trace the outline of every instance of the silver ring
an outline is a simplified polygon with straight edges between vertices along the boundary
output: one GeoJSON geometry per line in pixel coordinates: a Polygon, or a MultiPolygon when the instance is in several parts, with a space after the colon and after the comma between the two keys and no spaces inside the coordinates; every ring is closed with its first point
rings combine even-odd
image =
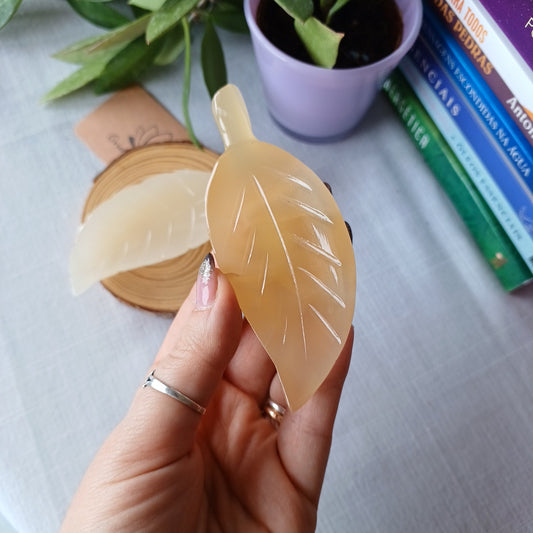
{"type": "Polygon", "coordinates": [[[265,415],[269,417],[270,421],[277,427],[281,424],[283,418],[286,412],[285,408],[279,404],[275,402],[270,398],[269,398],[266,403],[263,410],[265,415]]]}
{"type": "Polygon", "coordinates": [[[206,408],[200,405],[182,393],[170,387],[158,379],[154,377],[155,371],[154,369],[148,376],[143,384],[143,388],[150,387],[175,399],[184,405],[190,408],[197,413],[202,415],[206,412],[206,408]]]}

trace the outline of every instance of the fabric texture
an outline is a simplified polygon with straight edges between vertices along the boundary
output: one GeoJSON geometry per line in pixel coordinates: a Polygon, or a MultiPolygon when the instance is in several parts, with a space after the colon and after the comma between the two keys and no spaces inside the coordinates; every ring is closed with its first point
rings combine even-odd
{"type": "MultiPolygon", "coordinates": [[[[221,33],[231,81],[241,88],[249,109],[255,135],[294,154],[331,185],[342,212],[353,228],[358,278],[353,359],[340,406],[319,512],[318,532],[398,533],[533,532],[533,285],[511,295],[504,292],[482,258],[449,201],[428,170],[383,96],[379,95],[363,122],[349,138],[329,144],[306,144],[286,135],[274,124],[265,107],[249,37],[221,33]]],[[[141,385],[171,320],[126,306],[97,284],[79,298],[71,295],[66,265],[87,191],[104,165],[74,135],[74,126],[106,98],[85,90],[51,105],[41,105],[41,96],[74,68],[49,57],[65,45],[100,31],[77,16],[65,2],[27,0],[0,36],[0,327],[0,513],[16,532],[56,532],[84,471],[100,444],[126,411],[135,390],[141,385]]],[[[210,149],[222,152],[223,146],[211,115],[209,98],[202,81],[197,40],[193,54],[191,114],[198,138],[210,149]]],[[[181,122],[181,64],[148,75],[143,84],[181,122]]]]}

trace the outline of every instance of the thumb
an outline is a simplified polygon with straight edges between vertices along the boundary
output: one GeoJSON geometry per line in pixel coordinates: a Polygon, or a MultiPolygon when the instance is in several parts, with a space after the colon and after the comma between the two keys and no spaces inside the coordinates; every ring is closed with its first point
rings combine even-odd
{"type": "MultiPolygon", "coordinates": [[[[215,267],[212,254],[208,254],[200,268],[197,281],[175,318],[159,351],[152,367],[157,379],[208,409],[210,400],[239,342],[242,326],[242,315],[234,293],[228,281],[215,267]]],[[[165,462],[177,459],[190,451],[193,445],[196,430],[203,416],[177,400],[150,387],[141,387],[137,392],[129,412],[122,424],[128,439],[134,447],[134,455],[158,457],[165,462]],[[168,458],[168,451],[174,456],[168,458]]]]}

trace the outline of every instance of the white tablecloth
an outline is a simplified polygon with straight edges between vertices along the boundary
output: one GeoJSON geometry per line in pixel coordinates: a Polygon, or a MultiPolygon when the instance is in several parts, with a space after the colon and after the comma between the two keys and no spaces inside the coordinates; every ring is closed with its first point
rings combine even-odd
{"type": "MultiPolygon", "coordinates": [[[[511,295],[504,292],[478,252],[458,216],[408,138],[382,94],[352,136],[335,144],[305,144],[286,135],[274,124],[266,111],[249,38],[223,33],[229,78],[242,89],[257,137],[292,152],[332,185],[335,197],[353,229],[358,272],[354,354],[340,408],[319,513],[318,532],[394,533],[533,532],[533,285],[511,295]]],[[[25,0],[14,20],[0,34],[0,515],[17,532],[55,532],[83,473],[105,436],[124,414],[169,325],[170,320],[123,305],[98,284],[81,297],[71,296],[66,262],[84,201],[94,177],[104,166],[74,135],[74,125],[107,98],[85,91],[43,107],[38,99],[73,68],[49,57],[60,48],[95,31],[60,0],[25,0]]],[[[222,150],[199,67],[199,39],[194,48],[191,112],[198,136],[211,150],[222,150]]],[[[145,80],[144,85],[181,121],[181,64],[154,73],[145,80]]]]}

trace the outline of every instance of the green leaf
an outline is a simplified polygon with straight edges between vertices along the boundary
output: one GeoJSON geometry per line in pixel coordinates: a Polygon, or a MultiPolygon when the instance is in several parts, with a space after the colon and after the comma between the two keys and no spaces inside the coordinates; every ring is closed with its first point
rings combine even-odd
{"type": "Polygon", "coordinates": [[[60,82],[54,87],[43,97],[42,101],[47,102],[64,96],[81,88],[99,77],[105,68],[106,64],[104,61],[95,61],[95,62],[84,65],[68,77],[60,82]]]}
{"type": "Polygon", "coordinates": [[[275,0],[277,4],[287,12],[290,16],[296,20],[303,22],[313,15],[314,6],[313,4],[313,0],[275,0]]]}
{"type": "Polygon", "coordinates": [[[154,60],[154,64],[160,66],[164,66],[169,64],[176,60],[185,48],[183,29],[181,26],[177,26],[169,31],[163,38],[163,42],[160,51],[154,60]]]}
{"type": "Polygon", "coordinates": [[[93,61],[103,55],[107,56],[107,50],[112,49],[116,52],[134,39],[142,35],[145,31],[151,15],[149,14],[144,16],[105,34],[89,37],[71,45],[53,55],[54,58],[70,63],[85,64],[93,61]]]}
{"type": "Polygon", "coordinates": [[[225,61],[221,43],[212,22],[209,17],[205,23],[205,29],[201,47],[201,60],[204,79],[207,88],[211,98],[212,98],[219,88],[227,84],[227,75],[225,61]]]}
{"type": "Polygon", "coordinates": [[[177,25],[180,20],[195,7],[198,0],[166,0],[162,7],[158,10],[154,12],[151,19],[146,32],[146,42],[149,43],[153,41],[176,25],[177,25]]]}
{"type": "Polygon", "coordinates": [[[184,116],[185,123],[190,139],[197,147],[201,147],[201,146],[194,132],[189,112],[189,99],[191,80],[191,40],[189,24],[185,16],[181,20],[181,24],[183,29],[185,46],[185,58],[184,75],[182,99],[182,109],[184,116]]]}
{"type": "Polygon", "coordinates": [[[69,63],[80,64],[85,64],[93,61],[99,58],[99,54],[95,52],[91,54],[91,50],[99,43],[106,38],[108,34],[97,35],[78,41],[55,53],[52,57],[59,60],[69,63]]]}
{"type": "Polygon", "coordinates": [[[329,24],[334,14],[336,13],[346,5],[350,0],[336,0],[331,9],[329,9],[326,20],[326,24],[329,24]]]}
{"type": "Polygon", "coordinates": [[[334,3],[336,1],[334,0],[319,0],[319,2],[320,12],[323,20],[325,20],[329,11],[334,3]]]}
{"type": "Polygon", "coordinates": [[[140,75],[152,64],[153,60],[158,54],[160,47],[160,43],[155,43],[149,46],[145,42],[143,37],[139,37],[130,43],[107,63],[104,70],[101,75],[95,82],[94,89],[97,94],[101,94],[110,91],[121,89],[137,81],[140,75]]]}
{"type": "Polygon", "coordinates": [[[128,42],[144,34],[147,28],[151,18],[152,14],[146,14],[137,19],[110,32],[98,43],[93,46],[89,51],[89,53],[94,53],[95,51],[104,49],[128,42]]]}
{"type": "Polygon", "coordinates": [[[106,28],[115,28],[128,22],[130,20],[112,8],[104,4],[100,3],[92,2],[88,0],[67,0],[71,7],[81,16],[93,24],[106,28]]]}
{"type": "Polygon", "coordinates": [[[248,33],[248,27],[244,15],[242,4],[242,2],[238,3],[230,1],[221,0],[221,1],[215,3],[211,12],[210,15],[215,25],[229,31],[236,33],[248,33]]]}
{"type": "Polygon", "coordinates": [[[327,68],[333,68],[337,59],[338,54],[339,44],[344,34],[335,32],[314,17],[310,17],[305,23],[295,20],[295,29],[310,56],[316,65],[327,68]]]}
{"type": "Polygon", "coordinates": [[[130,0],[127,4],[151,11],[155,11],[161,8],[165,1],[166,0],[130,0]]]}
{"type": "Polygon", "coordinates": [[[11,19],[15,14],[20,5],[22,0],[0,0],[0,29],[4,27],[11,19]]]}

